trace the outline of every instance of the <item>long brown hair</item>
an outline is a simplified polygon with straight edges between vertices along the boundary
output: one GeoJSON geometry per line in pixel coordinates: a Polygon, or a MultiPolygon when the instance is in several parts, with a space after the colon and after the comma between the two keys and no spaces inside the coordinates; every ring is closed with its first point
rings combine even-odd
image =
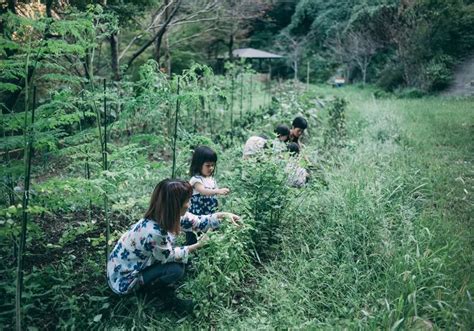
{"type": "Polygon", "coordinates": [[[165,179],[159,183],[155,188],[151,198],[149,207],[143,218],[155,220],[163,230],[177,234],[180,232],[180,212],[185,202],[191,198],[192,192],[192,186],[186,181],[175,179],[165,179]]]}

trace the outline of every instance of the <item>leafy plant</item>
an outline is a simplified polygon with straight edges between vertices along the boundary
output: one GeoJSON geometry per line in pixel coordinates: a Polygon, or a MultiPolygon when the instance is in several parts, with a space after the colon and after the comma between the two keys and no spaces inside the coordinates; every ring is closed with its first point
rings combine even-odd
{"type": "Polygon", "coordinates": [[[344,140],[346,136],[346,121],[345,114],[347,103],[345,99],[336,97],[329,107],[328,112],[328,125],[325,132],[325,147],[339,147],[344,146],[344,140]]]}

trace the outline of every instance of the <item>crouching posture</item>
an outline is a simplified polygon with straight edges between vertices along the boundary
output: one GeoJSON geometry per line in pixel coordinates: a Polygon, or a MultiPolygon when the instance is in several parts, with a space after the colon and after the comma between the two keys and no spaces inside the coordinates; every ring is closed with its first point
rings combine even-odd
{"type": "Polygon", "coordinates": [[[187,212],[192,192],[192,186],[187,181],[166,179],[160,182],[156,187],[152,195],[149,208],[144,217],[123,234],[110,254],[107,265],[107,276],[109,285],[116,294],[128,294],[140,288],[153,289],[163,298],[168,308],[174,309],[178,312],[188,312],[192,310],[193,304],[191,300],[178,299],[171,285],[183,277],[189,254],[203,245],[207,237],[204,237],[196,243],[179,247],[175,246],[175,238],[182,231],[188,232],[193,231],[205,232],[219,227],[220,220],[227,216],[234,223],[239,220],[239,216],[229,213],[218,213],[202,216],[197,216],[187,212]]]}

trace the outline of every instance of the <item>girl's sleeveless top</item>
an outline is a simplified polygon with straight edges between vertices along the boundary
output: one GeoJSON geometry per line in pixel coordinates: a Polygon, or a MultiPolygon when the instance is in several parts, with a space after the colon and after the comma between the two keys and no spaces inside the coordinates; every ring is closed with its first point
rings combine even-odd
{"type": "Polygon", "coordinates": [[[208,215],[217,212],[218,203],[216,195],[208,196],[200,194],[197,190],[194,189],[194,184],[199,182],[207,189],[218,189],[216,182],[213,177],[193,176],[189,181],[193,188],[193,194],[191,198],[189,212],[195,215],[208,215]]]}

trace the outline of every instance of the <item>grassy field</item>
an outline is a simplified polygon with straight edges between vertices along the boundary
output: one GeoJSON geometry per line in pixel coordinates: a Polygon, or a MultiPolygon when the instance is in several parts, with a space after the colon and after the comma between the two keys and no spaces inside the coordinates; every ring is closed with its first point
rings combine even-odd
{"type": "MultiPolygon", "coordinates": [[[[248,253],[251,232],[227,230],[203,251],[196,260],[197,272],[191,273],[179,291],[186,295],[192,293],[200,304],[196,315],[179,319],[170,313],[162,312],[157,301],[137,296],[117,299],[105,284],[100,232],[96,225],[73,223],[75,218],[86,219],[84,210],[72,211],[53,222],[40,221],[44,231],[28,243],[38,248],[36,241],[52,250],[37,256],[26,276],[27,325],[38,328],[157,329],[190,328],[249,329],[259,328],[348,329],[474,329],[474,304],[471,297],[474,291],[473,270],[474,115],[472,99],[375,99],[371,89],[313,87],[298,96],[311,99],[336,95],[347,99],[347,135],[343,146],[326,149],[322,147],[322,133],[326,128],[327,109],[316,106],[311,112],[316,119],[308,130],[305,153],[314,163],[313,177],[307,188],[278,191],[258,201],[242,182],[242,170],[257,174],[270,183],[276,177],[264,167],[247,169],[240,159],[241,145],[219,151],[219,185],[232,187],[233,194],[222,202],[224,208],[243,214],[255,228],[258,224],[250,216],[247,205],[262,200],[273,211],[268,220],[276,221],[273,212],[280,198],[285,200],[284,210],[279,210],[274,243],[252,243],[252,251],[248,253]],[[252,252],[259,245],[269,251],[262,259],[252,252]],[[221,255],[212,255],[217,246],[221,248],[221,255]]],[[[151,185],[169,174],[168,163],[141,160],[129,166],[129,172],[140,170],[133,183],[121,183],[120,189],[134,194],[135,204],[125,199],[112,208],[116,218],[113,223],[114,237],[144,211],[151,185]]],[[[178,172],[185,177],[188,154],[179,157],[178,172]]],[[[11,325],[13,310],[4,310],[0,316],[5,325],[11,325]]],[[[5,265],[2,273],[5,284],[13,279],[12,271],[5,265]]],[[[14,289],[10,286],[1,286],[10,299],[14,289]]],[[[256,123],[253,132],[258,132],[260,123],[256,123]]]]}
{"type": "MultiPolygon", "coordinates": [[[[349,100],[348,121],[350,145],[323,161],[326,185],[311,184],[291,202],[280,233],[281,240],[273,259],[257,266],[244,285],[244,294],[237,304],[214,311],[207,323],[198,322],[201,327],[212,325],[223,329],[286,328],[364,328],[473,329],[472,279],[473,261],[473,160],[474,116],[472,112],[472,100],[463,100],[432,98],[409,100],[390,99],[376,100],[369,91],[354,89],[334,89],[316,88],[313,95],[337,94],[349,100]]],[[[134,313],[135,321],[161,328],[174,327],[175,320],[146,314],[139,318],[134,313]]],[[[318,149],[317,141],[310,138],[319,128],[309,129],[308,150],[318,149]]],[[[189,319],[176,321],[184,328],[196,326],[196,320],[189,319]]]]}
{"type": "Polygon", "coordinates": [[[351,147],[338,151],[338,167],[326,168],[327,188],[308,192],[305,199],[297,201],[299,207],[285,221],[283,240],[276,259],[260,268],[243,314],[230,313],[228,318],[223,317],[218,323],[227,328],[234,327],[245,329],[260,327],[334,328],[423,328],[473,329],[472,279],[473,261],[473,160],[474,116],[472,112],[473,100],[450,100],[435,98],[416,100],[375,100],[370,94],[354,90],[336,91],[350,100],[349,121],[351,147]]]}

